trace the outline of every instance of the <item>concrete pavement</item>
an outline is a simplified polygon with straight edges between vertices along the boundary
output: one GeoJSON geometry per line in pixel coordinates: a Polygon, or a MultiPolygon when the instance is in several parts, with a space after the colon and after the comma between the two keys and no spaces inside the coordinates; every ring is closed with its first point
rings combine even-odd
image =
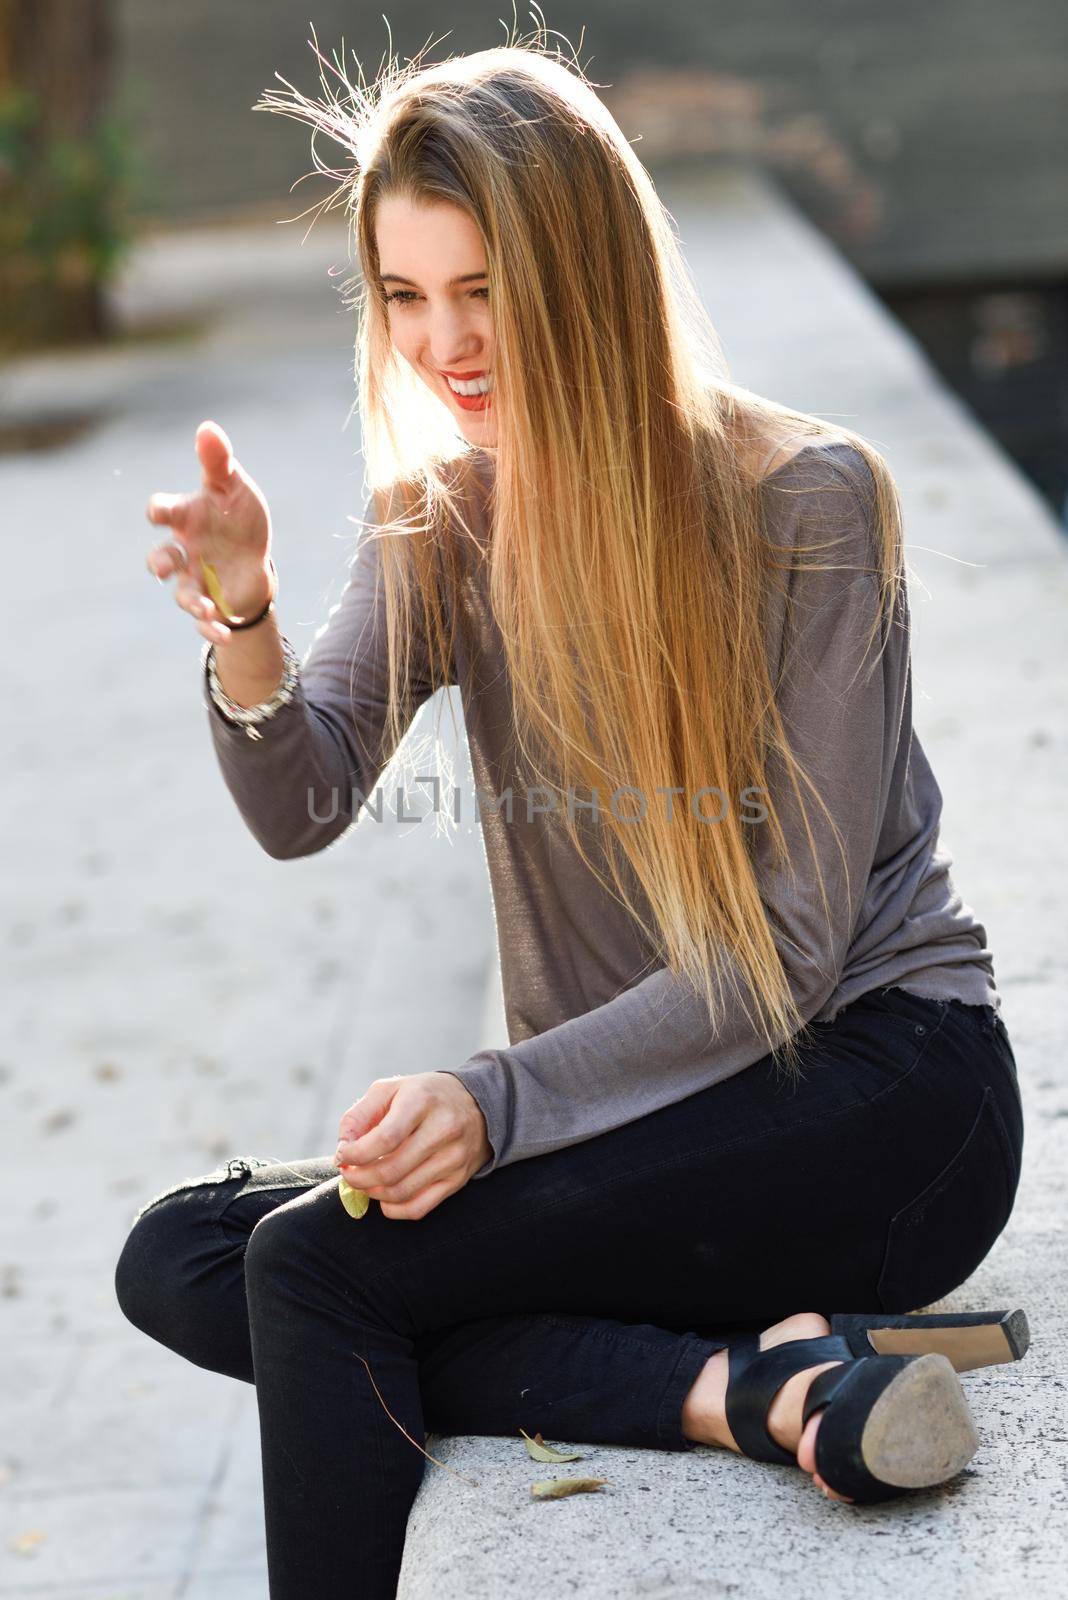
{"type": "MultiPolygon", "coordinates": [[[[142,516],[149,492],[196,487],[195,428],[204,416],[220,421],[272,506],[281,625],[302,655],[339,593],[362,500],[358,429],[342,430],[351,402],[351,342],[327,270],[344,258],[344,232],[315,231],[302,252],[299,229],[183,236],[136,257],[118,298],[131,328],[168,310],[207,318],[201,340],[35,359],[0,374],[0,412],[42,422],[100,409],[108,420],[63,449],[0,458],[13,639],[5,698],[7,823],[2,840],[7,979],[0,1064],[5,1104],[0,1219],[0,1329],[6,1377],[0,1445],[0,1594],[135,1600],[235,1600],[266,1594],[255,1391],[184,1363],[134,1330],[116,1305],[112,1272],[136,1206],[164,1188],[240,1152],[287,1159],[333,1149],[339,1115],[377,1075],[461,1061],[484,1043],[487,974],[495,954],[488,885],[472,805],[454,834],[369,818],[318,857],[273,863],[246,830],[219,775],[200,696],[200,635],[143,564],[158,535],[142,516]]],[[[440,770],[467,786],[466,749],[442,706],[440,770]]],[[[432,740],[437,699],[422,710],[405,746],[412,756],[432,740]]]]}

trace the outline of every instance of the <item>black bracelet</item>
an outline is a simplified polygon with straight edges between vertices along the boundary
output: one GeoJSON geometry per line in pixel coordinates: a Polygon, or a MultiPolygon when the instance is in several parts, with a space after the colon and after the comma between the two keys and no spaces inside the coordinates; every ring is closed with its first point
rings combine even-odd
{"type": "Polygon", "coordinates": [[[239,623],[231,622],[227,619],[223,619],[226,626],[232,631],[239,631],[253,627],[263,620],[273,608],[278,589],[277,573],[273,562],[273,558],[269,557],[272,583],[270,596],[265,606],[256,617],[239,623]]]}

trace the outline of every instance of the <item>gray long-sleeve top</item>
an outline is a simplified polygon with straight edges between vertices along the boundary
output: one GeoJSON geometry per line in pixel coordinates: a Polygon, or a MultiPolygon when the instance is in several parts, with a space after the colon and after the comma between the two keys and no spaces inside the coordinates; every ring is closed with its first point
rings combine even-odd
{"type": "MultiPolygon", "coordinates": [[[[808,444],[763,481],[764,528],[785,549],[846,532],[846,544],[814,559],[833,564],[827,572],[793,570],[773,591],[767,614],[769,662],[791,747],[817,786],[842,834],[854,905],[849,921],[841,855],[818,805],[807,807],[832,912],[829,929],[815,883],[800,872],[794,885],[772,870],[760,827],[754,854],[762,895],[788,936],[779,947],[803,1019],[827,1021],[863,993],[892,984],[920,996],[1001,1007],[985,930],[956,890],[939,833],[942,795],[912,724],[908,601],[903,591],[876,670],[857,670],[878,597],[869,517],[842,464],[871,482],[864,459],[846,440],[808,444]]],[[[691,985],[656,963],[634,922],[536,808],[545,800],[518,780],[510,738],[512,704],[502,644],[490,608],[483,564],[467,553],[464,592],[474,630],[456,645],[451,679],[460,688],[476,785],[483,797],[516,796],[513,806],[479,803],[499,944],[509,1046],[478,1051],[461,1065],[439,1064],[462,1082],[483,1111],[493,1156],[473,1175],[594,1137],[702,1090],[763,1058],[768,1047],[735,999],[713,1037],[706,1005],[691,985]]],[[[320,851],[345,832],[382,773],[368,752],[377,750],[386,707],[385,625],[372,614],[380,567],[374,538],[359,542],[345,589],[305,655],[294,696],[250,739],[211,700],[203,651],[203,687],[214,745],[225,782],[251,832],[269,855],[282,860],[320,851]]],[[[411,654],[415,707],[431,694],[417,637],[411,654]]],[[[801,841],[800,822],[776,789],[787,838],[801,841]]],[[[476,451],[476,479],[485,487],[493,458],[476,451]]],[[[581,837],[600,866],[593,815],[581,837]]]]}

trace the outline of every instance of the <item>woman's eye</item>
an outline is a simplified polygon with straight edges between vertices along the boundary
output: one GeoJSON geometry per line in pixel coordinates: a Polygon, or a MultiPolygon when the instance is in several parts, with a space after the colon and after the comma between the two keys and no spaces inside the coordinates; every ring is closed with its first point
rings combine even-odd
{"type": "MultiPolygon", "coordinates": [[[[390,292],[385,297],[386,303],[397,302],[404,304],[408,304],[418,296],[412,291],[403,290],[390,292]]],[[[482,295],[489,299],[489,286],[484,286],[472,291],[473,295],[482,295]]]]}

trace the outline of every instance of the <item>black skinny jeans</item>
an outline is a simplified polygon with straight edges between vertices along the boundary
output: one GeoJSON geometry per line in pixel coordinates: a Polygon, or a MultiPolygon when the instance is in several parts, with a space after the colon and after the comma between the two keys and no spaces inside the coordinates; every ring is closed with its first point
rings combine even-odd
{"type": "Polygon", "coordinates": [[[1019,1180],[1024,1124],[1009,1034],[992,1008],[920,999],[892,986],[866,994],[814,1030],[801,1081],[791,1084],[768,1056],[719,1084],[591,1140],[501,1168],[455,1193],[417,1222],[386,1218],[376,1203],[357,1221],[341,1207],[331,1156],[282,1163],[241,1157],[155,1197],[138,1213],[117,1264],[114,1283],[122,1311],[135,1326],[195,1364],[256,1384],[271,1600],[345,1591],[363,1600],[394,1600],[409,1510],[429,1463],[382,1409],[364,1359],[391,1413],[420,1444],[429,1432],[517,1436],[519,1427],[550,1439],[687,1451],[681,1407],[709,1356],[740,1330],[759,1330],[798,1310],[915,1310],[966,1281],[1007,1224],[1019,1180]]]}

